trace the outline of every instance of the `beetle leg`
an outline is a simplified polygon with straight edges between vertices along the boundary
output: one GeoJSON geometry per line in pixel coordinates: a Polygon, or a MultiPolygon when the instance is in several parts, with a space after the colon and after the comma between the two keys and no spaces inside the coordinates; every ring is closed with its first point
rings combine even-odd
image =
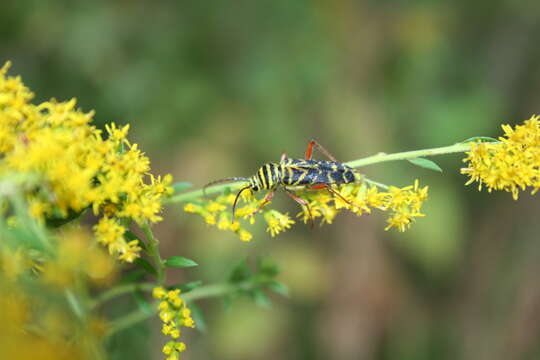
{"type": "Polygon", "coordinates": [[[322,153],[326,156],[332,161],[334,162],[338,162],[335,157],[322,146],[315,140],[313,139],[309,141],[306,152],[305,157],[306,160],[311,160],[313,150],[313,146],[314,146],[322,153]]]}
{"type": "Polygon", "coordinates": [[[264,206],[268,205],[274,196],[275,190],[273,191],[268,192],[260,206],[253,212],[249,215],[251,216],[255,216],[254,215],[261,211],[264,206]]]}
{"type": "Polygon", "coordinates": [[[288,158],[287,153],[282,153],[280,160],[281,164],[283,162],[288,158]]]}
{"type": "Polygon", "coordinates": [[[314,226],[314,221],[309,204],[307,201],[297,196],[292,192],[289,190],[285,188],[285,191],[290,198],[291,196],[291,198],[302,206],[305,206],[308,212],[310,220],[310,227],[313,228],[314,226]]]}
{"type": "Polygon", "coordinates": [[[329,185],[323,183],[329,192],[337,196],[342,200],[348,204],[355,207],[359,207],[359,206],[353,203],[348,200],[343,196],[335,190],[329,185]]]}
{"type": "Polygon", "coordinates": [[[352,203],[340,194],[335,190],[328,184],[315,184],[310,187],[310,189],[315,190],[317,190],[325,188],[331,193],[337,196],[343,200],[345,202],[352,206],[356,206],[356,205],[352,203]]]}

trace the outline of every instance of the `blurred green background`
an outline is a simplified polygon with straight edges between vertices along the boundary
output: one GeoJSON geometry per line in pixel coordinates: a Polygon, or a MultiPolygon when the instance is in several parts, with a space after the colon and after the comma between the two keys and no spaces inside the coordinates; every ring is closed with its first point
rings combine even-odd
{"type": "MultiPolygon", "coordinates": [[[[83,110],[95,109],[98,126],[110,122],[132,125],[130,139],[148,153],[155,173],[172,173],[176,181],[190,181],[197,186],[226,176],[249,176],[264,162],[277,160],[282,152],[300,158],[309,139],[314,137],[343,162],[381,152],[393,152],[448,145],[476,135],[499,136],[501,123],[517,124],[539,110],[540,90],[540,5],[533,1],[307,1],[303,0],[245,1],[81,1],[5,0],[0,3],[0,61],[13,60],[12,74],[21,74],[40,100],[77,98],[83,110]]],[[[431,189],[423,217],[407,233],[384,232],[384,214],[376,213],[360,218],[342,214],[333,225],[320,228],[300,225],[273,239],[260,227],[251,243],[241,243],[234,235],[206,227],[199,217],[183,213],[181,205],[167,208],[165,221],[156,227],[164,252],[194,258],[202,266],[173,273],[172,281],[203,280],[207,283],[225,280],[225,273],[242,258],[269,254],[283,267],[282,279],[291,289],[290,299],[277,299],[269,310],[239,300],[226,312],[218,300],[201,302],[206,315],[206,334],[185,330],[186,359],[416,359],[540,359],[540,249],[538,215],[540,200],[525,193],[516,203],[507,193],[478,193],[475,186],[464,187],[465,177],[459,174],[461,155],[436,159],[446,172],[438,174],[404,163],[387,163],[362,169],[370,178],[390,185],[407,186],[417,178],[431,189]]],[[[159,359],[162,339],[157,321],[148,330],[133,330],[112,342],[113,359],[159,359]]],[[[295,214],[298,209],[295,203],[278,192],[276,207],[295,214]]]]}

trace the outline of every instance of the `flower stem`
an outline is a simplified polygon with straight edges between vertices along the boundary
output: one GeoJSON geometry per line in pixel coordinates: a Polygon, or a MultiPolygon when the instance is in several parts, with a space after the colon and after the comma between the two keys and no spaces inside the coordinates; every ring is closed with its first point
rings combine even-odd
{"type": "Polygon", "coordinates": [[[147,292],[151,292],[153,288],[157,286],[156,284],[152,283],[145,283],[141,284],[133,283],[125,284],[118,286],[112,288],[104,292],[97,297],[90,304],[90,308],[95,308],[108,301],[114,298],[121,296],[125,294],[132,293],[138,290],[147,292]]]}
{"type": "MultiPolygon", "coordinates": [[[[105,336],[108,338],[119,332],[132,326],[153,316],[158,310],[148,311],[136,310],[112,322],[105,336]]],[[[156,309],[157,303],[154,303],[151,305],[152,309],[156,309]]]]}
{"type": "MultiPolygon", "coordinates": [[[[209,298],[221,296],[234,292],[240,288],[249,287],[251,284],[241,284],[218,283],[197,288],[181,296],[184,301],[189,302],[205,298],[209,298]]],[[[116,333],[132,326],[153,316],[157,311],[157,306],[158,302],[154,302],[151,306],[153,311],[136,310],[112,322],[106,336],[110,337],[116,333]]],[[[124,290],[127,291],[127,286],[124,290]]]]}
{"type": "MultiPolygon", "coordinates": [[[[354,168],[390,161],[403,160],[440,155],[470,151],[471,142],[465,142],[443,147],[419,150],[403,152],[391,154],[381,153],[364,158],[346,162],[344,164],[354,168]]],[[[198,190],[187,192],[174,196],[164,201],[166,204],[188,202],[201,197],[204,196],[202,189],[198,190]]],[[[207,188],[205,192],[208,195],[220,193],[227,188],[237,188],[246,182],[239,181],[225,184],[221,184],[207,188]]]]}
{"type": "Polygon", "coordinates": [[[345,163],[347,165],[354,168],[360,167],[377,163],[391,161],[412,159],[420,157],[426,157],[446,154],[464,152],[470,150],[470,143],[459,143],[452,145],[443,147],[411,151],[397,153],[391,154],[381,153],[365,158],[352,161],[345,163]]]}
{"type": "Polygon", "coordinates": [[[199,287],[181,296],[187,302],[198,300],[204,298],[208,298],[220,296],[230,293],[237,290],[243,286],[227,283],[218,283],[199,287]]]}
{"type": "Polygon", "coordinates": [[[161,258],[159,251],[159,242],[154,236],[150,227],[148,223],[145,223],[142,227],[143,232],[144,232],[148,242],[148,254],[152,257],[156,267],[158,284],[161,285],[165,282],[164,262],[161,258]]]}
{"type": "Polygon", "coordinates": [[[221,184],[210,187],[207,188],[205,192],[201,189],[180,194],[164,200],[164,204],[175,203],[188,202],[194,199],[202,197],[206,194],[207,195],[211,195],[216,193],[220,193],[227,188],[232,187],[238,187],[245,182],[240,181],[238,182],[234,182],[225,184],[221,184]]]}
{"type": "Polygon", "coordinates": [[[388,190],[389,186],[386,185],[378,182],[376,182],[364,177],[363,180],[364,181],[368,184],[373,186],[378,187],[385,190],[388,190]]]}

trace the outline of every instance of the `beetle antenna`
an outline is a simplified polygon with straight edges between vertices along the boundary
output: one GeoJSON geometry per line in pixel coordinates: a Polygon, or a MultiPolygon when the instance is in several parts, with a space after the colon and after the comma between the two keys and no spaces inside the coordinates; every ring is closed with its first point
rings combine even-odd
{"type": "Polygon", "coordinates": [[[239,200],[240,195],[243,191],[251,188],[251,186],[246,186],[240,190],[236,196],[236,197],[233,204],[232,211],[232,218],[231,223],[234,223],[235,219],[235,209],[237,204],[238,198],[239,200]]]}
{"type": "Polygon", "coordinates": [[[206,193],[206,189],[211,186],[214,185],[222,183],[240,181],[249,181],[249,179],[248,178],[240,177],[228,177],[230,178],[225,178],[213,181],[203,186],[202,190],[204,197],[207,197],[206,193]]]}

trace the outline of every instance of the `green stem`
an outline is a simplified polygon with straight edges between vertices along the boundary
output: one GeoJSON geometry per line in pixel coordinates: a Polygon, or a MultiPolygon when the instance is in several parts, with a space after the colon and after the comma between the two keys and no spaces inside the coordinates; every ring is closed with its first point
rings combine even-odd
{"type": "MultiPolygon", "coordinates": [[[[420,157],[426,157],[440,155],[470,151],[470,143],[458,143],[453,145],[443,147],[419,150],[403,152],[391,154],[381,153],[364,158],[351,161],[343,164],[356,168],[382,162],[412,159],[420,157]]],[[[165,204],[188,202],[201,197],[205,195],[201,189],[180,194],[165,200],[165,204]]],[[[225,184],[221,184],[207,188],[205,192],[208,195],[222,192],[227,188],[234,188],[239,187],[246,182],[239,181],[225,184]]]]}
{"type": "Polygon", "coordinates": [[[132,293],[138,290],[147,292],[151,292],[157,285],[153,283],[144,283],[142,284],[124,284],[110,289],[104,292],[94,299],[90,304],[90,308],[95,308],[112,299],[121,296],[125,294],[132,293]]]}
{"type": "MultiPolygon", "coordinates": [[[[189,302],[205,298],[219,297],[235,291],[241,288],[249,287],[251,284],[240,284],[236,285],[227,283],[222,283],[220,284],[215,284],[199,287],[181,296],[184,301],[189,302]]],[[[155,315],[157,311],[157,304],[160,302],[153,302],[152,307],[153,311],[151,312],[141,310],[137,310],[122,317],[116,320],[112,323],[106,336],[110,337],[116,333],[130,327],[155,315]]]]}
{"type": "Polygon", "coordinates": [[[156,267],[158,284],[161,285],[165,282],[165,275],[164,268],[165,270],[164,262],[161,258],[159,251],[159,242],[154,236],[150,227],[148,223],[145,223],[142,227],[143,232],[144,232],[148,242],[148,254],[152,257],[156,267]]]}
{"type": "Polygon", "coordinates": [[[238,187],[245,182],[239,181],[240,182],[235,182],[223,184],[216,185],[211,187],[208,187],[205,192],[201,189],[184,193],[177,195],[165,200],[164,203],[168,204],[169,203],[175,203],[188,202],[194,199],[202,197],[206,194],[206,195],[210,195],[223,192],[227,188],[234,187],[238,187]]]}
{"type": "MultiPolygon", "coordinates": [[[[218,284],[214,284],[205,286],[198,287],[182,296],[182,297],[186,302],[190,302],[205,298],[209,298],[221,296],[235,291],[245,286],[240,285],[236,285],[228,283],[222,283],[218,284]]],[[[246,284],[247,287],[249,284],[246,284]]]]}
{"type": "Polygon", "coordinates": [[[362,178],[367,184],[378,187],[382,189],[386,190],[390,187],[386,185],[378,182],[376,182],[367,178],[364,177],[362,178]]]}
{"type": "Polygon", "coordinates": [[[112,322],[112,323],[105,335],[108,338],[121,331],[130,327],[151,317],[157,312],[157,302],[151,305],[153,310],[152,312],[139,310],[134,311],[112,322]]]}
{"type": "Polygon", "coordinates": [[[422,157],[426,157],[446,154],[464,152],[470,150],[470,143],[460,143],[443,147],[411,151],[392,154],[381,153],[368,157],[344,163],[351,167],[355,168],[382,162],[412,159],[422,157]]]}

